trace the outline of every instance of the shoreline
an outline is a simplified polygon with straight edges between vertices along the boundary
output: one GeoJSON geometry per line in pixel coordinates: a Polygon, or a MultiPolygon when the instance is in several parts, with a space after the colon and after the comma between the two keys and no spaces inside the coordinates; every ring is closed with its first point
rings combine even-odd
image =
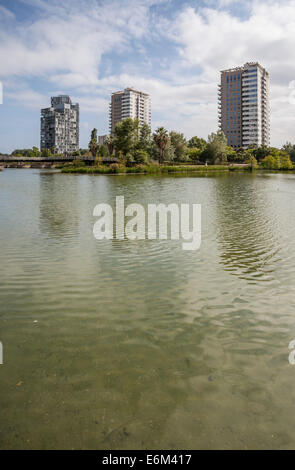
{"type": "Polygon", "coordinates": [[[30,164],[26,163],[9,163],[0,166],[0,173],[5,169],[28,169],[51,170],[56,170],[56,173],[69,174],[80,174],[99,175],[116,176],[139,175],[153,175],[155,176],[173,174],[184,175],[189,174],[204,175],[212,173],[266,173],[284,173],[295,174],[295,169],[269,169],[261,167],[251,169],[250,165],[244,165],[240,164],[234,165],[163,165],[140,165],[132,167],[126,167],[115,164],[114,167],[107,166],[85,166],[81,167],[69,166],[64,166],[57,163],[34,163],[30,164]]]}
{"type": "Polygon", "coordinates": [[[219,172],[242,171],[248,171],[249,167],[218,165],[205,166],[197,165],[192,166],[184,165],[162,165],[164,166],[156,165],[140,165],[132,167],[127,167],[117,165],[119,166],[107,167],[102,166],[100,167],[89,167],[85,166],[81,167],[65,167],[61,168],[61,173],[80,174],[89,174],[112,175],[133,175],[137,174],[146,175],[155,175],[189,173],[202,173],[219,172]]]}

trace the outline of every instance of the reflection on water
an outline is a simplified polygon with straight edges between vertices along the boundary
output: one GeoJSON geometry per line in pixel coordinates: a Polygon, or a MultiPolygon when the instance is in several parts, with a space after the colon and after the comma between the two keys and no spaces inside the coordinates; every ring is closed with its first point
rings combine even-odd
{"type": "Polygon", "coordinates": [[[40,199],[39,203],[40,213],[40,230],[49,237],[58,238],[72,232],[75,227],[77,228],[79,222],[78,213],[77,213],[79,207],[70,205],[71,196],[77,193],[77,186],[78,180],[73,180],[70,185],[68,184],[64,184],[57,174],[51,174],[49,178],[47,173],[41,173],[39,183],[40,199]]]}
{"type": "Polygon", "coordinates": [[[220,178],[216,185],[216,207],[218,223],[218,236],[221,247],[221,262],[225,265],[227,270],[246,279],[254,281],[259,278],[264,281],[272,280],[275,269],[273,265],[279,258],[279,241],[275,238],[278,230],[276,216],[272,211],[272,205],[267,193],[255,174],[246,179],[236,178],[235,185],[230,178],[220,178]]]}
{"type": "Polygon", "coordinates": [[[32,170],[6,170],[0,174],[0,336],[4,349],[4,365],[0,367],[0,448],[105,448],[109,449],[214,448],[293,448],[295,444],[293,429],[295,424],[294,403],[295,370],[288,362],[288,344],[295,336],[294,311],[295,258],[294,175],[222,175],[206,177],[181,177],[64,175],[32,170]],[[128,240],[99,242],[93,238],[93,207],[102,202],[114,204],[117,195],[123,195],[127,204],[135,202],[146,207],[148,203],[202,203],[202,245],[198,252],[184,252],[179,241],[128,240]]]}

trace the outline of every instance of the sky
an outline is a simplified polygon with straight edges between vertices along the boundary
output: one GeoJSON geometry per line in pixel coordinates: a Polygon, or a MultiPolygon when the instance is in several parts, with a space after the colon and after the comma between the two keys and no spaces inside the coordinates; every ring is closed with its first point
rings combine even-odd
{"type": "Polygon", "coordinates": [[[87,148],[91,130],[96,127],[100,136],[108,133],[108,112],[111,93],[129,87],[150,93],[152,102],[152,130],[160,126],[181,132],[188,138],[195,135],[205,138],[218,129],[217,110],[217,89],[221,70],[242,65],[250,61],[259,61],[270,73],[271,107],[271,145],[280,147],[287,141],[295,142],[295,0],[183,0],[0,0],[0,78],[3,88],[3,102],[0,106],[0,153],[6,153],[18,148],[39,147],[40,133],[40,109],[50,107],[50,97],[60,94],[67,94],[80,105],[80,147],[87,148]]]}

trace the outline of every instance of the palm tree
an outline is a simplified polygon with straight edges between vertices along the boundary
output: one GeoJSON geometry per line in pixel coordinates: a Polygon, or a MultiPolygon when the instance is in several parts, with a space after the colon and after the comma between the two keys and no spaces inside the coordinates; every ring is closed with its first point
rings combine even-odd
{"type": "Polygon", "coordinates": [[[164,159],[164,155],[165,149],[169,141],[169,138],[168,131],[162,127],[159,127],[155,132],[153,136],[154,141],[159,151],[159,163],[162,164],[164,159]]]}
{"type": "Polygon", "coordinates": [[[112,135],[108,136],[107,135],[105,142],[107,146],[110,157],[112,157],[114,149],[114,139],[112,135]]]}
{"type": "Polygon", "coordinates": [[[93,158],[95,159],[98,153],[99,147],[98,143],[97,142],[97,129],[93,129],[91,133],[91,139],[89,143],[89,149],[91,153],[93,158]]]}

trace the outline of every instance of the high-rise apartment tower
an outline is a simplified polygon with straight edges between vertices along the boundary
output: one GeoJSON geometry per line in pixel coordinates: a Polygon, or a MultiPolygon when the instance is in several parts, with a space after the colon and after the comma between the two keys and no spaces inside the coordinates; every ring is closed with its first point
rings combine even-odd
{"type": "Polygon", "coordinates": [[[110,106],[110,117],[109,121],[110,133],[113,134],[114,132],[116,123],[121,121],[129,117],[135,119],[135,118],[139,119],[140,124],[146,123],[151,126],[151,103],[150,96],[146,93],[141,92],[135,90],[131,88],[127,88],[123,91],[119,91],[112,94],[110,106]]]}
{"type": "Polygon", "coordinates": [[[270,146],[270,118],[269,95],[269,74],[258,62],[249,62],[243,66],[227,70],[221,71],[221,83],[219,86],[219,126],[226,136],[229,145],[236,149],[241,148],[246,148],[250,145],[255,144],[259,146],[263,145],[270,146]]]}
{"type": "Polygon", "coordinates": [[[54,148],[55,153],[71,153],[79,149],[79,104],[72,104],[70,97],[66,95],[62,95],[51,98],[51,108],[46,108],[41,110],[41,141],[40,146],[41,150],[54,148]]]}

